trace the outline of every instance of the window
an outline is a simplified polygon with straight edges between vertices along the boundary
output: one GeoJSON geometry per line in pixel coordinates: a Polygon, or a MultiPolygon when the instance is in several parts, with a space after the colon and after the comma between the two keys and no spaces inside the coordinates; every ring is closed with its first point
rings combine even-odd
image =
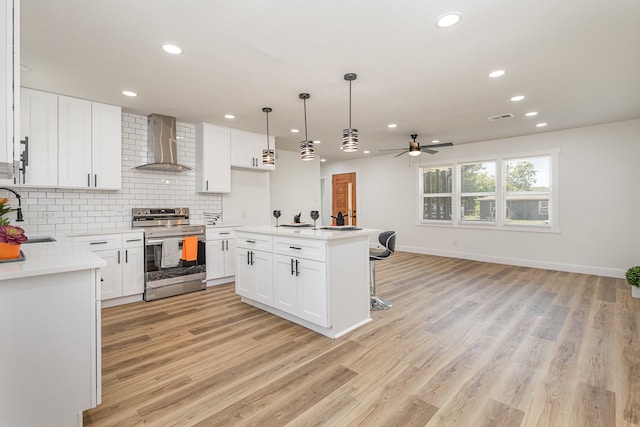
{"type": "Polygon", "coordinates": [[[422,220],[431,221],[452,221],[452,191],[453,187],[452,178],[452,165],[444,166],[421,168],[421,182],[420,189],[422,197],[422,220]]]}
{"type": "Polygon", "coordinates": [[[504,195],[505,203],[505,223],[511,225],[525,225],[536,226],[549,224],[550,175],[550,156],[541,156],[539,157],[529,157],[505,160],[505,191],[504,195]]]}
{"type": "Polygon", "coordinates": [[[426,224],[440,224],[457,227],[484,227],[496,229],[513,229],[517,227],[531,231],[539,230],[558,231],[556,220],[557,216],[557,206],[556,195],[552,182],[554,167],[557,168],[557,151],[550,153],[513,157],[497,157],[493,159],[457,162],[451,164],[425,165],[419,168],[419,189],[420,195],[419,214],[420,222],[426,224]]]}
{"type": "Polygon", "coordinates": [[[487,162],[467,163],[460,165],[460,184],[461,188],[459,206],[460,204],[460,221],[471,222],[478,222],[495,223],[496,179],[496,161],[487,162]]]}

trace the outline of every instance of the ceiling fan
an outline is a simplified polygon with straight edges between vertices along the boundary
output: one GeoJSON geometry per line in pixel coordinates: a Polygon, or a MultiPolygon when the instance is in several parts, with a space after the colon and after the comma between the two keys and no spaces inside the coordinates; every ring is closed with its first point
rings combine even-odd
{"type": "Polygon", "coordinates": [[[420,147],[420,143],[416,141],[418,134],[412,134],[411,137],[413,141],[409,141],[409,148],[407,149],[404,148],[400,149],[392,149],[378,150],[381,151],[396,151],[401,150],[403,151],[393,157],[397,157],[407,153],[411,156],[418,156],[423,152],[431,154],[434,154],[438,152],[437,150],[433,150],[432,148],[443,147],[447,146],[451,146],[454,144],[452,142],[442,143],[429,145],[429,148],[424,147],[420,147]]]}

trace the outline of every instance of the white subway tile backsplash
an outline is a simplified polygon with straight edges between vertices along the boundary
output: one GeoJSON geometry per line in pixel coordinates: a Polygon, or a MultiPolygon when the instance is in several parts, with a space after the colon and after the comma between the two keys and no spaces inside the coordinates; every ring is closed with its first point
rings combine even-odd
{"type": "MultiPolygon", "coordinates": [[[[136,166],[147,163],[148,159],[147,144],[147,117],[129,113],[122,113],[122,189],[118,191],[94,190],[48,189],[40,188],[17,189],[21,194],[21,199],[25,220],[21,225],[28,235],[62,235],[74,232],[97,231],[129,227],[131,223],[131,209],[137,207],[190,207],[192,223],[204,223],[203,212],[222,212],[222,196],[218,194],[195,194],[195,174],[193,170],[181,174],[135,170],[136,166]]],[[[195,126],[187,123],[177,123],[177,135],[181,137],[178,141],[178,161],[183,164],[195,167],[195,126]]],[[[10,199],[12,206],[17,205],[16,199],[10,199]]]]}

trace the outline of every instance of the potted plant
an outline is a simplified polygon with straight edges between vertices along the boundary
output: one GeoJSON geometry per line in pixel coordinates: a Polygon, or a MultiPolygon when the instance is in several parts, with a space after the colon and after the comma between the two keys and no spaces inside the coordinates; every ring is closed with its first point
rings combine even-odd
{"type": "Polygon", "coordinates": [[[626,273],[626,279],[628,283],[632,286],[632,296],[635,298],[640,298],[640,266],[635,266],[628,269],[626,273]]]}
{"type": "Polygon", "coordinates": [[[24,228],[9,225],[9,219],[5,217],[6,213],[16,210],[9,207],[7,198],[2,198],[0,201],[0,260],[9,259],[14,259],[19,257],[21,244],[27,241],[27,237],[24,233],[24,228]]]}

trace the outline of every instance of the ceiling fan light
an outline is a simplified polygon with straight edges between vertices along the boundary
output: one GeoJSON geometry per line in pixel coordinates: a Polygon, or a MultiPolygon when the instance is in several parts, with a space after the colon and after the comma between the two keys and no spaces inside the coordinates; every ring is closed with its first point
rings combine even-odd
{"type": "Polygon", "coordinates": [[[308,140],[300,142],[300,147],[301,159],[304,161],[309,161],[314,159],[315,158],[313,142],[308,140]]]}
{"type": "Polygon", "coordinates": [[[420,148],[419,144],[410,144],[409,150],[408,152],[409,156],[417,156],[421,154],[422,152],[420,148]]]}
{"type": "Polygon", "coordinates": [[[359,142],[358,139],[358,129],[348,128],[343,130],[343,136],[341,149],[345,152],[354,152],[358,151],[359,142]]]}

